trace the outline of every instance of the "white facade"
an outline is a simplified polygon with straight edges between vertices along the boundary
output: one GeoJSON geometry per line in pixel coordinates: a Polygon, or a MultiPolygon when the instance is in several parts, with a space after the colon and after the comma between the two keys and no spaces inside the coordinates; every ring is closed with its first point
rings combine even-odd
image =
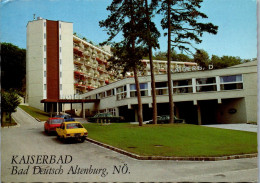
{"type": "Polygon", "coordinates": [[[73,56],[73,23],[59,22],[61,26],[60,29],[60,37],[61,35],[60,43],[62,50],[61,48],[60,61],[60,70],[61,74],[60,79],[60,85],[63,85],[60,89],[60,98],[66,98],[65,96],[75,95],[74,94],[74,72],[73,67],[74,69],[73,56]]]}
{"type": "MultiPolygon", "coordinates": [[[[257,78],[257,63],[255,61],[223,69],[203,71],[176,73],[172,74],[174,95],[173,98],[173,102],[175,103],[176,113],[178,117],[185,118],[190,111],[190,116],[196,116],[196,121],[202,123],[210,123],[209,120],[214,120],[213,123],[243,123],[257,121],[257,88],[256,84],[257,78]],[[207,116],[206,112],[215,117],[207,116]],[[198,119],[201,114],[203,115],[198,119]]],[[[134,108],[136,111],[137,99],[134,93],[134,78],[126,78],[110,85],[99,88],[81,96],[84,97],[94,99],[101,99],[99,105],[93,104],[86,104],[85,108],[91,115],[94,112],[103,112],[116,111],[116,115],[124,115],[124,112],[120,113],[120,110],[129,110],[129,114],[134,108]],[[114,93],[111,95],[111,89],[114,93]]],[[[166,85],[164,88],[163,83],[167,82],[167,75],[156,75],[155,79],[157,84],[156,93],[157,91],[157,105],[164,109],[157,115],[167,114],[168,106],[168,89],[166,85]]],[[[146,114],[150,112],[150,120],[152,117],[152,108],[151,85],[150,76],[139,77],[140,84],[145,84],[142,90],[142,100],[143,106],[147,106],[144,114],[149,120],[149,115],[146,114]]]]}
{"type": "Polygon", "coordinates": [[[41,109],[43,109],[43,105],[39,101],[43,99],[46,95],[44,92],[44,84],[46,84],[46,80],[44,78],[44,72],[45,70],[44,63],[46,60],[46,41],[44,38],[44,36],[46,32],[45,26],[44,26],[46,21],[42,19],[41,20],[33,21],[33,23],[29,22],[27,26],[27,39],[26,62],[26,97],[28,101],[31,106],[41,109]]]}

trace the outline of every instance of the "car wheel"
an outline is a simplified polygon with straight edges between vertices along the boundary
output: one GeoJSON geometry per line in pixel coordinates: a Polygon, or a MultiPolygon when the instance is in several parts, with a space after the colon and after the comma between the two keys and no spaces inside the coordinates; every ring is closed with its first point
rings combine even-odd
{"type": "Polygon", "coordinates": [[[80,142],[83,143],[85,141],[85,137],[84,136],[80,138],[80,142]]]}

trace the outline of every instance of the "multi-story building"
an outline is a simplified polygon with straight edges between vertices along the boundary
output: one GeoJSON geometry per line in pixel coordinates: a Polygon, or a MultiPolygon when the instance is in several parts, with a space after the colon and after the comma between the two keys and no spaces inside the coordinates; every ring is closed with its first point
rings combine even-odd
{"type": "MultiPolygon", "coordinates": [[[[60,100],[65,99],[70,100],[75,99],[79,99],[80,95],[106,85],[114,82],[119,79],[123,79],[123,75],[117,75],[112,71],[107,71],[108,59],[111,55],[110,50],[100,47],[94,45],[73,33],[73,23],[60,21],[53,21],[40,18],[27,23],[27,42],[26,69],[27,73],[26,78],[27,91],[26,98],[30,106],[32,106],[49,112],[51,108],[56,112],[58,107],[60,111],[65,105],[53,105],[54,103],[58,104],[60,100]],[[45,102],[41,103],[42,99],[45,102]]],[[[166,61],[159,61],[155,60],[154,62],[155,74],[166,74],[166,61]]],[[[197,64],[188,62],[172,62],[171,67],[173,71],[183,67],[192,69],[197,64]]],[[[150,74],[149,60],[143,60],[145,68],[139,74],[143,76],[150,74]]],[[[132,76],[130,72],[126,77],[132,76]]]]}
{"type": "MultiPolygon", "coordinates": [[[[93,45],[73,34],[73,23],[58,21],[53,21],[39,18],[36,20],[27,23],[27,47],[26,64],[27,78],[27,98],[29,105],[41,109],[49,110],[50,106],[42,104],[41,100],[51,101],[56,102],[61,99],[72,99],[79,98],[78,95],[118,80],[114,73],[106,70],[107,60],[111,55],[108,51],[93,45]]],[[[55,110],[57,110],[55,105],[55,110]]]]}
{"type": "Polygon", "coordinates": [[[72,68],[74,67],[73,60],[73,27],[72,23],[67,22],[44,20],[46,19],[39,18],[36,20],[27,23],[27,41],[26,64],[26,98],[30,106],[31,106],[44,110],[44,105],[40,101],[43,99],[47,99],[55,101],[63,96],[74,95],[74,72],[72,68]]]}
{"type": "MultiPolygon", "coordinates": [[[[53,21],[40,18],[36,20],[27,23],[27,41],[26,70],[27,100],[29,105],[47,111],[63,111],[67,109],[72,109],[72,104],[78,112],[83,112],[83,116],[88,115],[92,115],[98,112],[111,112],[117,115],[122,115],[129,121],[136,121],[136,113],[137,107],[136,90],[134,79],[129,72],[125,78],[105,69],[108,64],[107,59],[112,56],[108,51],[89,43],[83,38],[73,35],[73,23],[58,21],[53,21]],[[74,104],[80,102],[82,106],[74,104]],[[70,102],[71,105],[63,105],[70,102]],[[87,102],[94,102],[93,104],[87,102]]],[[[212,123],[243,123],[253,121],[257,121],[257,89],[256,85],[257,77],[257,62],[255,61],[223,69],[213,70],[205,70],[199,67],[196,63],[184,62],[172,62],[171,66],[174,97],[173,101],[175,105],[175,113],[178,117],[183,118],[189,123],[203,124],[212,123]]],[[[159,115],[167,114],[168,102],[168,91],[166,69],[167,64],[166,61],[155,60],[154,65],[158,111],[159,115]]],[[[152,119],[152,107],[150,67],[148,60],[143,60],[144,65],[144,69],[140,71],[140,84],[143,106],[143,115],[145,120],[152,119]]]]}
{"type": "MultiPolygon", "coordinates": [[[[223,69],[172,73],[173,99],[175,109],[175,113],[177,117],[184,119],[187,123],[200,124],[231,123],[238,123],[257,122],[257,61],[253,61],[223,69]]],[[[84,94],[81,96],[87,99],[100,99],[99,105],[89,104],[84,104],[88,116],[98,112],[109,112],[118,115],[124,116],[127,121],[137,121],[137,109],[136,86],[133,78],[127,78],[102,87],[84,94]]],[[[155,75],[158,115],[162,115],[169,114],[169,103],[167,79],[167,74],[155,75]]],[[[143,108],[143,116],[144,120],[148,120],[152,119],[152,107],[151,84],[151,78],[148,76],[139,77],[143,108]]]]}

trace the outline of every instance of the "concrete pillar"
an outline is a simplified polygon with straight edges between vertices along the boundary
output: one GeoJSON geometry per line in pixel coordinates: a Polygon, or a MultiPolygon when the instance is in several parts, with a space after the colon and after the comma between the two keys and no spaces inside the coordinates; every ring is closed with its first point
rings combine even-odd
{"type": "Polygon", "coordinates": [[[149,96],[153,95],[150,93],[152,93],[151,82],[146,83],[148,84],[148,96],[149,96]]]}
{"type": "Polygon", "coordinates": [[[196,93],[196,78],[192,78],[192,81],[193,93],[196,93]]]}
{"type": "Polygon", "coordinates": [[[85,106],[83,102],[82,105],[82,113],[83,111],[82,115],[83,113],[83,118],[85,118],[85,106]]]}
{"type": "Polygon", "coordinates": [[[126,98],[130,98],[130,84],[126,84],[126,98]]]}
{"type": "Polygon", "coordinates": [[[119,108],[117,107],[115,107],[115,112],[116,116],[119,116],[119,108]]]}
{"type": "Polygon", "coordinates": [[[56,106],[57,104],[57,109],[56,113],[58,116],[59,112],[59,103],[57,102],[56,106]]]}
{"type": "Polygon", "coordinates": [[[51,117],[53,117],[53,103],[51,103],[51,117]]]}
{"type": "Polygon", "coordinates": [[[216,81],[217,87],[217,91],[220,91],[220,77],[218,76],[216,76],[216,81]]]}
{"type": "Polygon", "coordinates": [[[198,119],[198,125],[202,125],[201,114],[201,110],[200,105],[197,105],[198,119]]]}

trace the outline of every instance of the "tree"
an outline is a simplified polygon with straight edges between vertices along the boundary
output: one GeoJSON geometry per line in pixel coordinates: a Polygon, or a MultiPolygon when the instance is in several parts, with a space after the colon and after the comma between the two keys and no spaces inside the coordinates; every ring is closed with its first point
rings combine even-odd
{"type": "Polygon", "coordinates": [[[114,62],[110,62],[114,65],[118,65],[115,63],[118,59],[118,62],[124,62],[123,59],[125,59],[126,65],[125,70],[134,71],[134,76],[136,87],[137,92],[138,108],[138,116],[139,126],[143,126],[142,107],[141,96],[138,75],[138,67],[143,64],[139,58],[140,53],[137,40],[141,31],[143,27],[138,19],[144,17],[143,12],[140,11],[140,1],[134,0],[113,0],[110,6],[107,7],[107,10],[111,12],[107,19],[99,22],[101,27],[105,27],[108,35],[110,35],[108,39],[105,43],[109,42],[116,37],[119,33],[123,33],[124,40],[119,43],[114,45],[116,51],[115,55],[119,58],[115,58],[110,59],[114,62]],[[128,58],[127,60],[126,55],[128,58]]]}
{"type": "Polygon", "coordinates": [[[213,65],[214,69],[219,69],[229,67],[235,65],[241,64],[242,63],[247,62],[247,60],[243,60],[239,57],[229,56],[225,56],[219,57],[215,55],[212,55],[211,62],[213,65]]]}
{"type": "Polygon", "coordinates": [[[2,91],[1,94],[1,117],[2,121],[0,122],[6,122],[6,114],[9,114],[9,121],[11,124],[11,114],[16,111],[17,106],[20,104],[20,100],[19,96],[15,91],[11,90],[9,91],[2,91]]]}
{"type": "Polygon", "coordinates": [[[176,54],[174,55],[176,58],[172,60],[176,61],[189,62],[193,60],[188,56],[184,54],[180,53],[182,54],[176,54]]]}
{"type": "Polygon", "coordinates": [[[25,93],[25,85],[26,65],[26,51],[25,49],[21,49],[14,45],[10,43],[1,43],[1,88],[7,91],[11,89],[11,88],[15,89],[20,93],[18,94],[24,95],[25,93]]]}
{"type": "Polygon", "coordinates": [[[210,63],[210,61],[208,53],[204,50],[197,50],[195,54],[194,53],[193,61],[197,63],[197,64],[203,68],[208,69],[208,67],[210,63]]]}
{"type": "Polygon", "coordinates": [[[170,123],[174,122],[173,98],[172,97],[173,93],[172,92],[172,84],[170,70],[170,60],[171,50],[177,49],[183,52],[191,53],[190,48],[195,48],[192,43],[200,43],[203,41],[200,39],[205,31],[212,34],[216,34],[218,27],[210,23],[202,23],[197,20],[201,19],[209,18],[203,13],[199,12],[200,5],[204,0],[162,0],[161,5],[161,9],[158,11],[164,16],[161,23],[163,29],[167,29],[168,41],[168,59],[167,57],[168,65],[167,69],[168,73],[168,80],[170,112],[170,123]]]}
{"type": "Polygon", "coordinates": [[[160,52],[156,52],[154,56],[154,59],[159,60],[167,60],[167,53],[166,52],[158,51],[160,52]]]}
{"type": "Polygon", "coordinates": [[[158,4],[158,1],[156,0],[152,0],[149,6],[148,4],[148,0],[142,0],[142,5],[144,5],[144,9],[145,15],[143,23],[143,30],[140,35],[140,41],[144,42],[144,43],[148,48],[148,52],[150,64],[151,80],[152,96],[153,104],[152,102],[153,114],[153,123],[156,124],[157,124],[157,104],[156,97],[155,80],[154,71],[153,60],[153,56],[152,49],[155,48],[159,48],[158,39],[160,36],[160,34],[155,25],[154,22],[151,21],[151,18],[155,9],[158,4]]]}

